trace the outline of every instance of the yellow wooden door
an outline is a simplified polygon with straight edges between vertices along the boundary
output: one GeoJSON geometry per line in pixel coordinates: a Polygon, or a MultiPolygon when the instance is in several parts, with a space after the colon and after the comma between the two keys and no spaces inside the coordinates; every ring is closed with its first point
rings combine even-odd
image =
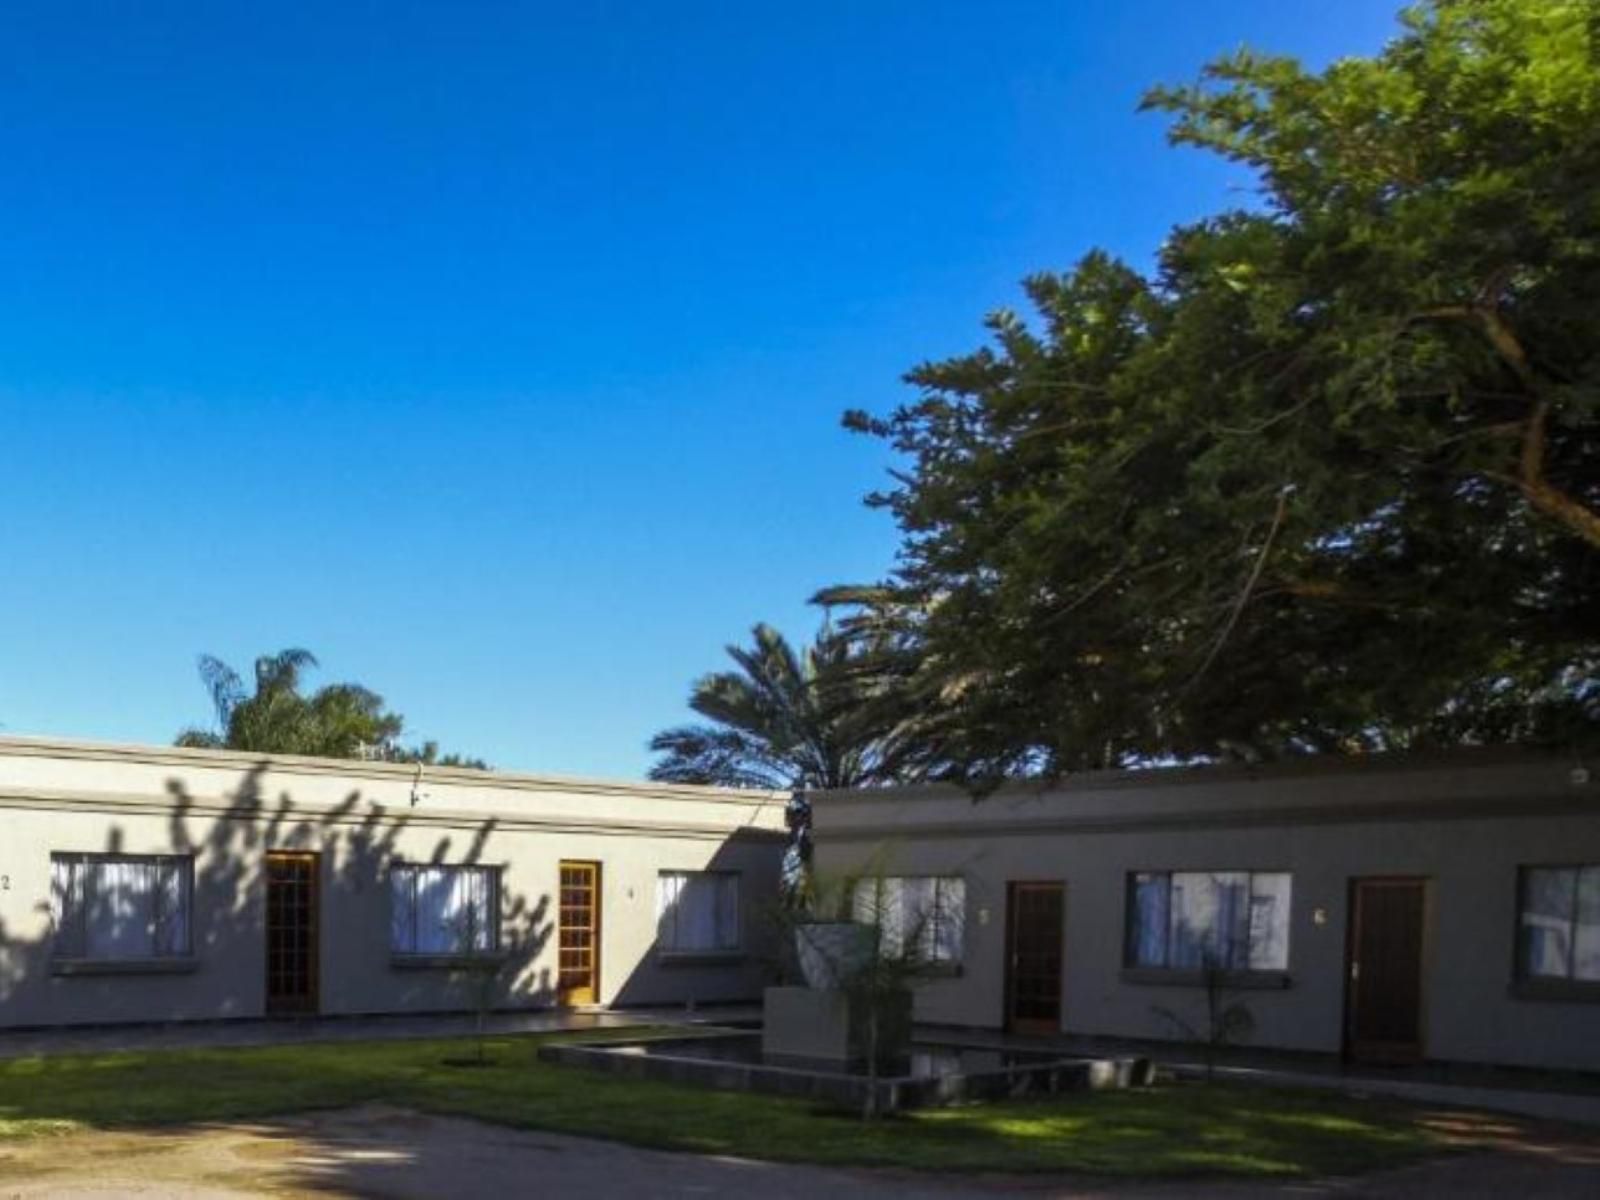
{"type": "Polygon", "coordinates": [[[600,864],[596,862],[562,861],[560,867],[558,1004],[570,1006],[596,1004],[599,998],[600,882],[600,864]]]}

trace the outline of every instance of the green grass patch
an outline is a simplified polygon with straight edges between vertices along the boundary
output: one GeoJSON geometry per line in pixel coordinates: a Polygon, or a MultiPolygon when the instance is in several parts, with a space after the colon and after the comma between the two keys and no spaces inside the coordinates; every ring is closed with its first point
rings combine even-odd
{"type": "Polygon", "coordinates": [[[605,1138],[661,1149],[735,1155],[771,1160],[971,1172],[1090,1172],[1134,1176],[1221,1174],[1286,1177],[1346,1173],[1394,1165],[1443,1149],[1446,1143],[1414,1109],[1328,1093],[1194,1084],[918,1111],[869,1123],[798,1100],[639,1081],[539,1062],[536,1049],[554,1035],[492,1038],[490,1069],[445,1066],[444,1060],[472,1056],[470,1040],[394,1041],[38,1057],[0,1062],[0,1138],[45,1137],[85,1127],[120,1128],[270,1116],[378,1102],[520,1127],[605,1138]]]}

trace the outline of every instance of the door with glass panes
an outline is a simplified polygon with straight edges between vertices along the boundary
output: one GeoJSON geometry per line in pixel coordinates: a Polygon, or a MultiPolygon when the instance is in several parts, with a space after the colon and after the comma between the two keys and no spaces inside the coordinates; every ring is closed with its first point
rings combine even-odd
{"type": "Polygon", "coordinates": [[[560,895],[558,937],[558,1004],[571,1006],[596,1004],[599,998],[600,863],[590,861],[561,861],[560,866],[560,895]]]}
{"type": "Polygon", "coordinates": [[[318,1012],[319,970],[319,856],[313,852],[272,852],[265,857],[266,1010],[270,1015],[311,1014],[318,1012]]]}

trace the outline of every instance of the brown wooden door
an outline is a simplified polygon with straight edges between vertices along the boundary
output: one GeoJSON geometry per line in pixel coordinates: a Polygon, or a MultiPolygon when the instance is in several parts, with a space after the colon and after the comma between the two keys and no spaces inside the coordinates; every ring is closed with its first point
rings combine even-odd
{"type": "Polygon", "coordinates": [[[266,1009],[269,1014],[314,1013],[318,1011],[319,894],[319,857],[313,853],[269,852],[266,857],[266,1009]]]}
{"type": "Polygon", "coordinates": [[[1347,973],[1346,1046],[1349,1056],[1364,1061],[1398,1063],[1419,1061],[1423,1056],[1423,955],[1426,917],[1426,882],[1421,879],[1354,879],[1351,888],[1347,973]]]}
{"type": "Polygon", "coordinates": [[[1007,925],[1006,1028],[1018,1033],[1058,1033],[1061,1028],[1061,992],[1064,928],[1064,886],[1059,883],[1035,883],[1013,882],[1008,885],[1007,925]]]}
{"type": "Polygon", "coordinates": [[[564,861],[560,863],[558,1003],[564,1005],[597,1004],[599,996],[600,863],[564,861]]]}

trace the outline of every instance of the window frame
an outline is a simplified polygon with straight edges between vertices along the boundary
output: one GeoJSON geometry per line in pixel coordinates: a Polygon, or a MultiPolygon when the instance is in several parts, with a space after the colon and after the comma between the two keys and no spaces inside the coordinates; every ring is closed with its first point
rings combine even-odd
{"type": "Polygon", "coordinates": [[[51,972],[55,974],[169,973],[195,970],[195,855],[114,851],[50,851],[51,972]],[[139,955],[103,955],[90,953],[89,907],[84,894],[85,869],[111,864],[137,864],[152,869],[175,865],[179,872],[181,903],[184,912],[182,945],[177,950],[160,949],[160,888],[152,889],[151,910],[146,918],[150,927],[150,953],[139,955]],[[60,864],[72,865],[72,895],[62,898],[57,890],[57,871],[60,864]],[[74,952],[67,951],[69,922],[77,928],[70,938],[74,952]]]}
{"type": "Polygon", "coordinates": [[[504,944],[503,883],[504,865],[491,863],[453,863],[407,860],[401,859],[389,864],[386,874],[388,906],[388,935],[390,960],[393,965],[403,967],[455,966],[498,962],[507,956],[504,944]],[[489,931],[489,945],[483,949],[422,950],[417,948],[419,944],[417,884],[421,873],[430,870],[483,873],[488,879],[490,895],[488,906],[493,918],[489,931]],[[402,871],[412,875],[411,890],[410,948],[403,949],[396,946],[395,878],[402,871]]]}
{"type": "Polygon", "coordinates": [[[1128,983],[1181,986],[1206,986],[1208,971],[1204,966],[1171,966],[1172,948],[1171,927],[1172,881],[1177,876],[1245,876],[1250,897],[1255,897],[1255,877],[1278,876],[1287,877],[1290,897],[1285,923],[1285,948],[1283,965],[1270,967],[1228,966],[1215,972],[1215,978],[1226,986],[1237,989],[1285,989],[1291,986],[1295,939],[1292,935],[1294,906],[1294,871],[1285,867],[1196,867],[1170,868],[1129,868],[1124,877],[1124,924],[1122,942],[1121,980],[1128,983]],[[1138,963],[1135,948],[1138,926],[1137,887],[1140,876],[1163,876],[1166,882],[1167,927],[1163,934],[1164,963],[1160,965],[1138,963]]]}
{"type": "MultiPolygon", "coordinates": [[[[959,952],[949,957],[940,957],[928,952],[920,966],[922,971],[929,974],[959,974],[964,970],[967,948],[968,879],[958,871],[920,874],[903,873],[879,876],[867,876],[854,880],[850,887],[850,918],[858,921],[859,891],[864,886],[877,887],[893,883],[902,885],[902,904],[904,895],[903,885],[908,882],[924,883],[931,882],[934,886],[933,919],[921,932],[922,939],[936,948],[940,940],[938,931],[946,915],[952,912],[957,914],[954,925],[959,934],[959,952]],[[946,885],[959,884],[960,896],[958,905],[948,906],[943,902],[946,885]]],[[[904,931],[896,931],[896,937],[902,936],[904,931]]]]}
{"type": "Polygon", "coordinates": [[[1587,870],[1600,871],[1600,861],[1542,861],[1518,864],[1514,874],[1511,950],[1512,954],[1510,992],[1514,998],[1525,1000],[1569,1002],[1600,1002],[1600,979],[1581,979],[1576,976],[1577,963],[1576,942],[1579,894],[1582,873],[1587,870]],[[1524,919],[1531,873],[1537,871],[1571,871],[1575,874],[1573,904],[1569,922],[1569,973],[1563,976],[1532,974],[1526,968],[1527,935],[1524,919]]]}
{"type": "Polygon", "coordinates": [[[654,953],[660,961],[676,964],[692,964],[698,962],[726,962],[740,959],[747,955],[742,871],[731,869],[658,868],[656,875],[656,899],[654,953]],[[720,888],[724,881],[731,880],[733,891],[733,942],[731,946],[703,947],[680,947],[677,943],[678,924],[675,911],[673,925],[674,945],[663,943],[662,933],[665,916],[661,902],[662,881],[668,878],[699,879],[716,879],[720,888]]]}

